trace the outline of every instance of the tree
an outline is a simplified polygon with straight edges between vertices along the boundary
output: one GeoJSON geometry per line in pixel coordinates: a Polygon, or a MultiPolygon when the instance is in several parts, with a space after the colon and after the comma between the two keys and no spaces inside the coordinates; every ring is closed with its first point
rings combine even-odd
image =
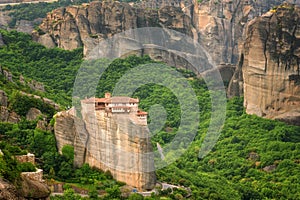
{"type": "Polygon", "coordinates": [[[90,199],[98,199],[98,191],[96,189],[92,189],[91,192],[90,190],[88,194],[90,199]]]}
{"type": "Polygon", "coordinates": [[[58,173],[58,176],[64,179],[67,179],[72,177],[73,173],[73,168],[72,164],[68,163],[70,162],[65,162],[65,161],[61,163],[61,165],[60,169],[58,173]]]}
{"type": "Polygon", "coordinates": [[[121,192],[118,186],[114,185],[116,186],[111,187],[113,188],[108,188],[105,190],[107,193],[107,194],[106,198],[109,199],[120,198],[121,196],[121,192]]]}
{"type": "Polygon", "coordinates": [[[62,155],[65,156],[68,161],[73,162],[74,158],[74,147],[70,145],[64,145],[62,149],[62,155]]]}
{"type": "Polygon", "coordinates": [[[132,193],[132,195],[131,193],[128,199],[131,200],[142,200],[145,198],[140,194],[136,193],[132,193]]]}

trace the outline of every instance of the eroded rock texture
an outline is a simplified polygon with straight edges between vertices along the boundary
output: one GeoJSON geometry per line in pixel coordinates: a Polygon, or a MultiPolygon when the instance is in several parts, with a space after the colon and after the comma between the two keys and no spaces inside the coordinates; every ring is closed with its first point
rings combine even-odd
{"type": "Polygon", "coordinates": [[[141,126],[136,124],[125,116],[126,117],[112,115],[108,115],[98,112],[82,112],[82,120],[74,116],[74,111],[65,111],[59,113],[56,115],[55,134],[59,151],[61,151],[64,145],[70,145],[74,146],[75,154],[75,164],[79,166],[86,162],[91,166],[101,169],[105,171],[109,170],[115,179],[124,182],[129,185],[144,190],[153,189],[156,182],[156,178],[154,170],[154,162],[152,154],[152,146],[149,137],[149,132],[147,126],[141,126]]]}
{"type": "Polygon", "coordinates": [[[0,90],[0,121],[3,122],[18,123],[21,119],[21,117],[17,115],[18,114],[13,111],[9,110],[8,105],[8,97],[6,93],[2,90],[0,90]]]}
{"type": "Polygon", "coordinates": [[[248,24],[246,31],[246,38],[242,55],[242,69],[244,84],[244,103],[247,113],[274,119],[279,119],[292,124],[300,125],[300,76],[299,72],[300,64],[300,10],[299,6],[295,6],[288,4],[283,4],[277,8],[255,19],[248,24]]]}
{"type": "MultiPolygon", "coordinates": [[[[253,0],[228,0],[224,1],[204,0],[200,3],[190,0],[185,1],[179,0],[163,1],[149,1],[130,6],[129,4],[115,1],[95,2],[81,6],[73,6],[57,9],[48,14],[47,18],[42,23],[39,31],[34,33],[34,38],[41,43],[48,47],[52,47],[57,46],[68,50],[84,46],[85,55],[101,40],[109,37],[115,34],[131,29],[145,27],[160,27],[172,29],[183,33],[198,41],[210,55],[216,64],[227,63],[236,64],[238,60],[240,42],[245,24],[255,17],[260,15],[275,6],[281,4],[284,0],[273,0],[269,1],[253,0]]],[[[156,50],[145,52],[155,59],[166,59],[164,61],[178,67],[184,67],[185,63],[179,57],[173,56],[167,56],[165,52],[156,50]]]]}
{"type": "Polygon", "coordinates": [[[7,200],[25,200],[25,198],[20,196],[20,195],[15,186],[2,179],[0,179],[0,199],[7,200]]]}

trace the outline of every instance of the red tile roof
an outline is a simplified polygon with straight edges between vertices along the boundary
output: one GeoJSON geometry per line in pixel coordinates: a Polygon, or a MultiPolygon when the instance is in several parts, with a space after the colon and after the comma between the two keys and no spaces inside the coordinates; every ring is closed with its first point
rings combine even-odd
{"type": "Polygon", "coordinates": [[[147,115],[149,113],[139,110],[138,109],[137,115],[147,115]]]}
{"type": "Polygon", "coordinates": [[[131,98],[130,97],[116,96],[117,97],[105,98],[96,98],[94,97],[87,99],[82,100],[83,103],[139,103],[139,99],[131,98]]]}

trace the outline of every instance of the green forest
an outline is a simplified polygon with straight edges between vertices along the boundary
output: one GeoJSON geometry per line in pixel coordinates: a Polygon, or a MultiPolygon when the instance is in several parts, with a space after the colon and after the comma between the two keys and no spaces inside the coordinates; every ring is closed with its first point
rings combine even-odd
{"type": "Polygon", "coordinates": [[[9,15],[12,19],[9,24],[10,29],[11,28],[15,27],[17,21],[22,20],[26,20],[33,21],[40,18],[45,18],[47,14],[48,13],[57,8],[61,7],[65,7],[71,5],[79,5],[83,3],[87,3],[90,1],[88,0],[59,0],[51,3],[43,2],[42,2],[31,4],[26,3],[12,6],[10,5],[5,6],[2,10],[5,11],[10,11],[9,15]]]}
{"type": "MultiPolygon", "coordinates": [[[[121,189],[124,184],[113,179],[109,171],[105,172],[90,168],[87,164],[77,168],[73,166],[74,152],[72,146],[65,146],[61,155],[57,151],[55,137],[53,131],[43,131],[36,127],[37,121],[28,121],[25,117],[31,106],[36,105],[46,116],[48,122],[53,125],[55,120],[53,116],[57,110],[41,101],[20,94],[21,91],[49,98],[60,104],[63,110],[72,105],[73,86],[77,72],[83,62],[82,49],[67,51],[56,48],[48,49],[32,41],[29,35],[13,31],[9,32],[1,30],[5,45],[0,48],[0,66],[12,72],[15,83],[9,82],[0,74],[0,89],[5,91],[9,97],[9,108],[22,116],[22,120],[16,124],[0,122],[0,148],[4,154],[0,158],[0,176],[16,184],[22,171],[34,170],[32,166],[18,163],[11,155],[18,155],[30,152],[35,154],[40,160],[37,166],[43,169],[47,180],[66,183],[64,196],[55,196],[50,199],[199,199],[296,199],[300,199],[300,127],[287,125],[282,122],[265,119],[244,113],[243,97],[228,99],[226,113],[226,120],[220,138],[210,153],[201,160],[198,156],[200,148],[210,123],[211,109],[211,94],[207,87],[205,82],[190,71],[176,69],[188,82],[195,92],[199,105],[200,123],[194,125],[199,127],[192,143],[180,158],[166,167],[156,171],[158,181],[187,187],[191,189],[191,196],[186,191],[178,190],[173,191],[168,190],[155,194],[150,197],[144,197],[138,194],[122,195],[121,189]],[[43,83],[47,91],[43,92],[34,91],[18,82],[18,78],[21,74],[28,80],[33,79],[43,83]],[[81,197],[75,193],[71,186],[75,186],[89,190],[89,197],[81,197]],[[28,102],[22,104],[15,102],[28,102]]],[[[177,98],[169,88],[156,84],[148,84],[138,88],[132,96],[140,98],[140,107],[147,112],[152,106],[158,104],[163,106],[167,113],[167,119],[162,129],[158,131],[152,139],[154,148],[157,142],[163,147],[172,141],[177,132],[180,122],[180,105],[177,98]]],[[[96,93],[100,97],[106,92],[112,92],[119,79],[130,70],[136,67],[154,63],[148,56],[142,57],[130,56],[126,58],[114,60],[100,78],[96,93]]],[[[184,142],[177,144],[178,149],[184,148],[184,142]]],[[[99,64],[102,60],[93,62],[99,64]]]]}

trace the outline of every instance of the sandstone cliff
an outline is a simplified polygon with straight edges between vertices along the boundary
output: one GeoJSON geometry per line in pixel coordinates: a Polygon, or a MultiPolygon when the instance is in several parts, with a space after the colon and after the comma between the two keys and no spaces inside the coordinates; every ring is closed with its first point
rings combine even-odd
{"type": "MultiPolygon", "coordinates": [[[[50,48],[56,46],[66,49],[73,49],[83,46],[85,54],[89,52],[99,40],[104,39],[113,35],[129,29],[144,27],[164,27],[178,31],[188,35],[199,42],[209,53],[216,64],[227,63],[231,63],[236,64],[238,60],[240,42],[245,24],[254,17],[258,16],[272,8],[273,6],[281,4],[284,0],[273,0],[269,1],[253,0],[232,0],[220,1],[204,0],[200,3],[191,0],[185,1],[180,0],[164,1],[165,0],[157,1],[152,0],[132,5],[115,1],[94,2],[80,6],[73,6],[57,9],[48,14],[46,18],[40,26],[40,31],[33,33],[35,40],[50,48]]],[[[186,64],[179,58],[168,56],[163,52],[155,50],[147,52],[152,58],[156,59],[160,58],[169,64],[181,67],[186,64]]]]}
{"type": "Polygon", "coordinates": [[[59,151],[61,151],[63,146],[67,144],[74,146],[75,158],[75,164],[79,166],[86,162],[91,166],[101,169],[105,171],[109,170],[112,174],[114,178],[136,188],[143,190],[153,189],[155,185],[156,179],[154,168],[153,158],[151,154],[152,150],[151,142],[148,138],[148,131],[147,126],[139,126],[127,118],[113,115],[109,116],[100,113],[86,112],[83,111],[82,116],[83,116],[82,120],[74,116],[74,111],[71,110],[58,113],[56,116],[55,129],[55,134],[59,151]]]}
{"type": "MultiPolygon", "coordinates": [[[[122,3],[115,1],[105,1],[101,2],[93,2],[79,6],[69,6],[71,7],[57,9],[50,13],[40,26],[40,31],[33,34],[34,39],[39,42],[48,47],[52,47],[56,46],[69,50],[84,46],[84,54],[87,55],[100,41],[113,35],[131,29],[145,27],[163,27],[176,30],[190,36],[193,36],[193,28],[191,18],[184,13],[179,7],[170,6],[159,9],[146,9],[133,7],[126,3],[122,3]]],[[[148,48],[144,51],[134,52],[134,54],[141,55],[147,54],[154,59],[163,61],[171,65],[181,67],[188,65],[188,62],[169,52],[160,49],[148,48]]],[[[139,43],[134,41],[129,41],[126,47],[130,49],[130,45],[139,45],[139,43]]]]}
{"type": "Polygon", "coordinates": [[[257,18],[248,24],[245,34],[246,38],[243,48],[244,48],[241,57],[243,78],[244,82],[244,103],[247,113],[274,119],[279,119],[292,124],[300,125],[300,45],[300,7],[288,4],[284,4],[257,18]]]}

